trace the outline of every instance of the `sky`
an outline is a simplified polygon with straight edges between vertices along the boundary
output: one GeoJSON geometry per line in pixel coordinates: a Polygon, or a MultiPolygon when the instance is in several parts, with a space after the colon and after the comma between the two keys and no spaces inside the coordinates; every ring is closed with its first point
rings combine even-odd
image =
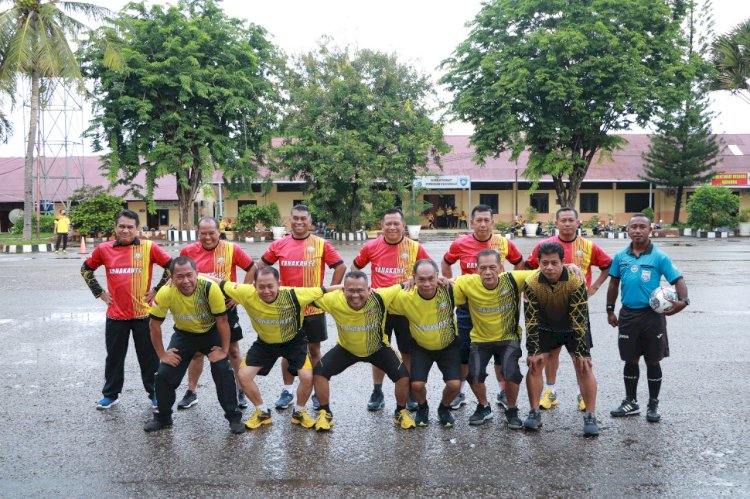
{"type": "MultiPolygon", "coordinates": [[[[381,0],[377,2],[357,0],[262,0],[226,0],[220,3],[230,16],[246,19],[262,26],[271,34],[273,41],[290,56],[314,49],[322,36],[331,36],[338,45],[379,50],[398,54],[400,61],[408,63],[436,80],[440,77],[439,65],[468,34],[466,23],[472,20],[481,7],[480,0],[381,0]]],[[[714,133],[750,133],[750,124],[746,118],[750,113],[750,105],[726,92],[716,92],[712,108],[718,115],[713,123],[714,133]]],[[[713,0],[715,28],[715,34],[724,33],[743,20],[750,18],[750,0],[713,0]]],[[[20,105],[10,116],[15,126],[14,136],[9,143],[0,145],[0,156],[24,156],[24,123],[20,105]]],[[[471,125],[454,122],[446,127],[447,134],[471,134],[471,125]]],[[[116,10],[128,3],[122,0],[88,0],[94,3],[116,10]]],[[[440,92],[441,99],[449,99],[448,93],[440,92]]],[[[89,115],[87,110],[83,117],[84,125],[89,115]]],[[[8,102],[2,107],[8,112],[8,102]]],[[[84,144],[88,154],[88,144],[84,144]]]]}

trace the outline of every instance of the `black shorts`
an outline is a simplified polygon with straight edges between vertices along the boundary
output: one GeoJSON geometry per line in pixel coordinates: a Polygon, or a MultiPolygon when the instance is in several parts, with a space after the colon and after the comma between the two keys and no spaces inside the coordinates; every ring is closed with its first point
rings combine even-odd
{"type": "Polygon", "coordinates": [[[520,383],[523,378],[518,363],[522,353],[519,341],[502,341],[496,342],[472,343],[470,348],[469,369],[468,380],[470,384],[483,383],[487,376],[486,368],[491,358],[499,359],[502,367],[501,372],[505,380],[516,384],[520,383]]]}
{"type": "Polygon", "coordinates": [[[358,362],[367,362],[384,371],[391,381],[395,382],[404,377],[409,377],[409,373],[401,359],[391,347],[385,345],[377,351],[369,356],[365,357],[358,357],[351,353],[340,345],[337,344],[323,356],[315,366],[313,371],[314,375],[319,375],[329,379],[333,376],[338,375],[352,365],[358,362]]]}
{"type": "Polygon", "coordinates": [[[460,348],[460,341],[457,337],[453,342],[444,349],[440,350],[427,350],[416,344],[412,350],[411,367],[411,382],[417,381],[426,382],[433,363],[437,363],[439,370],[442,372],[444,381],[455,380],[461,379],[460,372],[461,359],[460,348]]]}
{"type": "Polygon", "coordinates": [[[304,317],[302,325],[301,332],[306,336],[308,343],[320,343],[328,339],[326,316],[325,312],[320,314],[310,315],[304,317]]]}
{"type": "Polygon", "coordinates": [[[538,328],[535,334],[527,334],[526,345],[528,356],[534,356],[549,352],[560,347],[565,346],[568,352],[573,356],[579,358],[591,358],[588,338],[589,334],[579,335],[574,331],[554,331],[538,328]]]}
{"type": "Polygon", "coordinates": [[[248,351],[245,358],[245,364],[248,366],[255,366],[262,367],[258,374],[264,376],[268,374],[273,367],[277,359],[281,357],[287,359],[289,366],[287,371],[296,377],[298,370],[311,367],[307,349],[307,342],[303,335],[299,335],[294,339],[286,343],[274,344],[268,344],[259,339],[256,340],[248,351]]]}
{"type": "Polygon", "coordinates": [[[403,354],[410,354],[414,345],[413,340],[411,336],[408,319],[404,316],[391,314],[387,314],[385,325],[385,332],[391,345],[392,331],[395,331],[399,352],[403,354]]]}
{"type": "Polygon", "coordinates": [[[243,339],[243,332],[241,327],[239,323],[239,314],[238,316],[237,305],[233,308],[227,310],[227,316],[229,324],[230,332],[230,342],[237,342],[243,339]]]}
{"type": "Polygon", "coordinates": [[[669,356],[669,349],[666,325],[666,316],[654,312],[651,308],[641,309],[630,309],[623,306],[620,311],[618,320],[619,326],[618,344],[621,360],[626,361],[642,355],[647,363],[659,362],[664,358],[669,356]]]}

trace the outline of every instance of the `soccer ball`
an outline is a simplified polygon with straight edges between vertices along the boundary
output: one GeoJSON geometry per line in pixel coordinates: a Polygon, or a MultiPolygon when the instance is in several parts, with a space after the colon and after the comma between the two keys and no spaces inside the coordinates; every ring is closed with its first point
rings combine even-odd
{"type": "Polygon", "coordinates": [[[662,314],[669,311],[673,308],[673,304],[668,300],[677,300],[678,296],[674,288],[666,286],[658,287],[651,293],[649,302],[652,309],[656,312],[662,314]]]}

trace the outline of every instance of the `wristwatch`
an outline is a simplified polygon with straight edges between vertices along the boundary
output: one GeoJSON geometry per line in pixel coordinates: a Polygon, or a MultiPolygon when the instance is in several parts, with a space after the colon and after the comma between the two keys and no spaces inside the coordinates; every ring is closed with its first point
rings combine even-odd
{"type": "Polygon", "coordinates": [[[687,305],[690,305],[690,299],[687,297],[683,298],[678,298],[680,302],[681,301],[683,302],[687,305]]]}

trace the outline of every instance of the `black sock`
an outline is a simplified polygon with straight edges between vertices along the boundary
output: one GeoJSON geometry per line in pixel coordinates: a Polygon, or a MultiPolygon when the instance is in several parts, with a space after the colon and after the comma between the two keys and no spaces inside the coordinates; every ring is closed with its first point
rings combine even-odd
{"type": "Polygon", "coordinates": [[[629,401],[637,401],[637,386],[639,378],[639,364],[625,363],[623,372],[626,394],[626,399],[629,401]]]}
{"type": "Polygon", "coordinates": [[[405,405],[397,405],[395,412],[397,415],[401,410],[405,409],[405,405]]]}
{"type": "Polygon", "coordinates": [[[320,406],[320,410],[325,410],[327,413],[332,415],[332,413],[330,409],[329,404],[321,404],[320,406]]]}
{"type": "Polygon", "coordinates": [[[659,363],[652,365],[647,365],[647,378],[649,394],[649,399],[658,399],[659,394],[662,380],[662,371],[659,363]]]}
{"type": "Polygon", "coordinates": [[[428,407],[428,403],[426,402],[422,403],[418,403],[419,409],[426,409],[428,407]]]}
{"type": "Polygon", "coordinates": [[[449,405],[445,405],[441,402],[438,408],[439,413],[440,412],[444,411],[448,411],[450,410],[450,406],[449,405]]]}
{"type": "Polygon", "coordinates": [[[382,384],[374,384],[373,392],[378,393],[382,393],[382,384]]]}

